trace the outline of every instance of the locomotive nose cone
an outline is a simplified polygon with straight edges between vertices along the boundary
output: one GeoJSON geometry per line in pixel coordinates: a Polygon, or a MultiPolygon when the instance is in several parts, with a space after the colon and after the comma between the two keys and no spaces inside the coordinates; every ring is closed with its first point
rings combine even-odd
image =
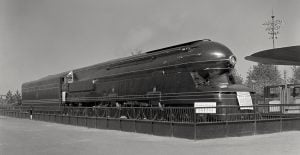
{"type": "MultiPolygon", "coordinates": [[[[198,45],[198,48],[195,49],[195,52],[200,53],[201,53],[201,58],[204,60],[211,60],[213,61],[218,60],[222,60],[226,59],[230,61],[230,57],[234,55],[233,54],[229,48],[222,44],[217,42],[209,41],[203,41],[205,42],[200,42],[196,45],[198,45]]],[[[231,58],[234,59],[235,57],[231,58]]]]}
{"type": "Polygon", "coordinates": [[[224,58],[225,56],[225,54],[221,52],[218,51],[214,52],[213,52],[210,54],[216,58],[224,58]]]}

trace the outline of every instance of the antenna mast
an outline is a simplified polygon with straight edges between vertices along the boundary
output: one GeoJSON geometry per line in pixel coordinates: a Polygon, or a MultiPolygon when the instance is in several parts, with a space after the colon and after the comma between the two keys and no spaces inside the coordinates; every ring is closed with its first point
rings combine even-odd
{"type": "Polygon", "coordinates": [[[272,13],[271,20],[266,21],[263,25],[267,27],[265,30],[271,35],[269,39],[272,39],[273,43],[273,48],[275,48],[275,39],[279,38],[278,37],[280,26],[282,22],[282,20],[276,19],[275,18],[274,13],[273,15],[273,10],[272,8],[272,13]]]}

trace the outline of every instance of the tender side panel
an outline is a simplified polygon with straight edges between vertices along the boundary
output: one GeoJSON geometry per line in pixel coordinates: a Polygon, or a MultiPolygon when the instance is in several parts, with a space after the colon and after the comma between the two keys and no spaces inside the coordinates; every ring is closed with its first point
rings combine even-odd
{"type": "Polygon", "coordinates": [[[92,91],[94,90],[94,86],[93,81],[89,80],[87,81],[82,81],[71,83],[69,85],[69,92],[81,92],[92,91]]]}
{"type": "Polygon", "coordinates": [[[60,92],[61,88],[60,83],[60,78],[55,78],[53,79],[48,79],[44,81],[30,82],[30,84],[26,84],[26,83],[22,85],[22,95],[23,105],[28,105],[43,106],[56,105],[56,106],[60,105],[61,100],[61,96],[60,92]]]}

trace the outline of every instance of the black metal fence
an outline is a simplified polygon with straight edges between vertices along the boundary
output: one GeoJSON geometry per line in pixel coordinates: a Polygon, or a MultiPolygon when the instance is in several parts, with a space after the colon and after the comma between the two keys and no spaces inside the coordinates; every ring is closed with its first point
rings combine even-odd
{"type": "Polygon", "coordinates": [[[32,113],[33,119],[50,122],[81,126],[93,128],[119,130],[131,132],[145,133],[150,134],[164,136],[171,136],[192,139],[201,139],[234,136],[250,135],[295,130],[300,130],[300,105],[283,105],[279,104],[273,105],[259,105],[246,107],[236,106],[208,107],[195,108],[179,107],[158,108],[142,107],[101,107],[85,108],[65,107],[55,108],[52,110],[44,110],[50,108],[44,107],[0,107],[0,115],[21,118],[30,118],[30,113],[32,113]]]}

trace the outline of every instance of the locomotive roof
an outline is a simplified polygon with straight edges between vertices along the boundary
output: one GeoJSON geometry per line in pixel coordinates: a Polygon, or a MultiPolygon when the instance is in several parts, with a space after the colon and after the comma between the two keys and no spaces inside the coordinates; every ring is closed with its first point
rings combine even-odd
{"type": "Polygon", "coordinates": [[[167,47],[150,51],[144,53],[126,57],[122,58],[120,58],[104,62],[89,66],[80,68],[78,69],[71,70],[57,74],[47,76],[31,82],[24,83],[24,85],[28,85],[41,81],[45,81],[63,77],[69,73],[71,71],[73,71],[75,74],[79,72],[95,68],[96,67],[108,67],[112,65],[114,65],[126,63],[143,59],[155,56],[158,56],[165,53],[168,53],[174,50],[179,49],[186,47],[188,47],[194,45],[199,42],[207,41],[211,41],[208,39],[204,39],[202,40],[198,40],[185,43],[167,47]]]}
{"type": "Polygon", "coordinates": [[[198,42],[206,41],[210,41],[209,39],[206,39],[202,40],[198,40],[185,43],[172,46],[164,48],[154,50],[150,51],[140,54],[135,55],[122,58],[115,59],[108,61],[100,63],[94,65],[81,68],[73,70],[75,72],[73,73],[79,72],[85,70],[91,69],[93,68],[102,66],[103,67],[108,67],[111,65],[127,63],[134,61],[140,60],[146,58],[148,58],[154,56],[158,56],[158,55],[170,52],[171,50],[175,50],[176,49],[185,47],[193,45],[198,42]]]}

